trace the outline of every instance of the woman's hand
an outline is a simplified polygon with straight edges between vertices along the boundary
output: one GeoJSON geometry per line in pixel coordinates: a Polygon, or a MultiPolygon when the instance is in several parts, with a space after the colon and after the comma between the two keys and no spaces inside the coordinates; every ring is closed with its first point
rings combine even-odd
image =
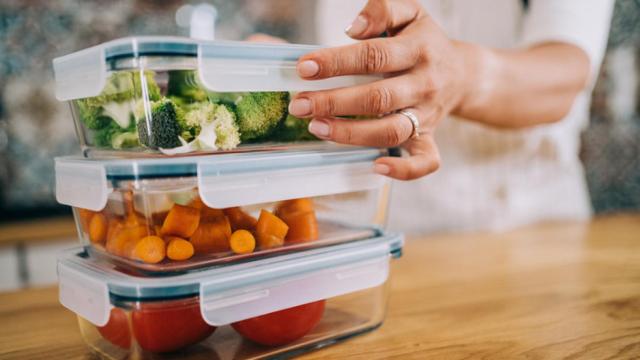
{"type": "Polygon", "coordinates": [[[319,50],[304,56],[299,60],[297,67],[298,74],[305,79],[321,79],[336,76],[354,74],[385,74],[385,78],[369,84],[323,91],[305,92],[297,94],[290,104],[290,112],[297,116],[314,118],[310,124],[310,131],[320,138],[346,144],[381,147],[402,146],[411,155],[406,158],[385,157],[377,160],[375,167],[376,172],[395,178],[406,180],[419,178],[438,169],[440,162],[438,150],[433,137],[437,123],[459,104],[466,91],[464,58],[461,47],[449,39],[415,0],[370,0],[346,32],[350,37],[364,40],[354,45],[319,50]],[[411,111],[419,120],[418,137],[412,137],[413,125],[409,118],[397,112],[404,109],[411,111]],[[370,115],[371,119],[357,120],[339,118],[348,115],[370,115]],[[385,32],[390,36],[383,38],[378,37],[385,32]]]}

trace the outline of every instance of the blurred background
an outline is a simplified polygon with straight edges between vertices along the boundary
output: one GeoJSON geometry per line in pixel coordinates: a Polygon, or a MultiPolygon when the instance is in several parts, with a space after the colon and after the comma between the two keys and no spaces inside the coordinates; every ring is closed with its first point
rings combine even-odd
{"type": "MultiPolygon", "coordinates": [[[[70,208],[55,203],[53,157],[77,153],[79,149],[68,105],[55,100],[51,59],[111,39],[132,35],[188,35],[188,28],[176,21],[176,13],[190,3],[185,1],[158,1],[124,0],[116,1],[80,0],[3,0],[0,4],[0,272],[0,290],[55,282],[55,251],[74,245],[74,235],[67,224],[56,219],[70,219],[70,208]],[[24,234],[33,226],[56,236],[56,241],[32,240],[24,234]]],[[[590,127],[584,132],[581,156],[585,166],[593,207],[597,214],[640,210],[640,14],[640,2],[633,0],[617,0],[607,52],[594,93],[590,127]]],[[[216,39],[240,40],[253,33],[264,32],[296,43],[315,43],[314,22],[315,0],[238,0],[232,1],[216,0],[207,2],[216,8],[219,15],[216,30],[216,39]]]]}

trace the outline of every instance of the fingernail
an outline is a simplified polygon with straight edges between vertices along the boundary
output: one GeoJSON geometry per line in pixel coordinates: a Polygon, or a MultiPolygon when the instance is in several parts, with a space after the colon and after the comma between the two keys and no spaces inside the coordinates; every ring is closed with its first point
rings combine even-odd
{"type": "Polygon", "coordinates": [[[318,63],[312,60],[307,60],[300,62],[297,66],[297,71],[300,76],[305,77],[311,77],[316,75],[319,71],[319,67],[318,63]]]}
{"type": "Polygon", "coordinates": [[[294,100],[290,102],[289,107],[289,112],[295,116],[305,116],[310,114],[312,110],[311,103],[309,99],[304,98],[294,99],[294,100]]]}
{"type": "Polygon", "coordinates": [[[310,122],[309,127],[309,131],[313,134],[317,136],[323,138],[325,138],[329,137],[330,133],[330,126],[327,122],[315,119],[310,122]]]}
{"type": "Polygon", "coordinates": [[[389,166],[384,164],[375,164],[374,167],[374,171],[379,174],[384,175],[385,175],[389,174],[391,170],[389,166]]]}
{"type": "Polygon", "coordinates": [[[363,15],[359,15],[345,30],[346,34],[352,37],[357,36],[363,33],[366,29],[368,25],[368,21],[367,20],[363,15]]]}

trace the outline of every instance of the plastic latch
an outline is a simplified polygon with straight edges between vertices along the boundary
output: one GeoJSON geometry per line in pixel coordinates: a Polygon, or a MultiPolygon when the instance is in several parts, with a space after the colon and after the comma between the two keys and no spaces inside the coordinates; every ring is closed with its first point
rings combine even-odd
{"type": "Polygon", "coordinates": [[[262,282],[248,287],[216,293],[214,284],[201,284],[201,313],[207,323],[214,326],[219,326],[304,304],[379,286],[387,280],[389,271],[389,257],[387,253],[376,258],[356,263],[322,270],[301,275],[296,275],[269,282],[262,282]]]}
{"type": "Polygon", "coordinates": [[[53,64],[55,80],[55,94],[57,99],[61,101],[65,101],[82,98],[98,96],[104,88],[106,83],[107,71],[104,46],[100,45],[71,54],[54,59],[53,64]]]}
{"type": "Polygon", "coordinates": [[[339,76],[321,80],[304,80],[299,77],[296,70],[297,58],[320,47],[313,46],[290,46],[276,45],[269,47],[263,45],[259,47],[245,44],[241,52],[234,56],[227,50],[223,56],[218,44],[200,44],[198,48],[198,73],[202,84],[211,91],[226,92],[272,91],[312,91],[352,86],[382,79],[379,75],[359,75],[339,76]]]}
{"type": "Polygon", "coordinates": [[[80,271],[71,267],[67,264],[59,262],[58,267],[59,293],[59,299],[62,305],[94,324],[98,326],[102,326],[106,325],[109,319],[111,307],[107,283],[98,282],[80,271]]]}
{"type": "Polygon", "coordinates": [[[386,183],[386,178],[372,171],[372,162],[367,162],[325,165],[319,166],[258,171],[248,175],[244,173],[223,173],[216,170],[216,164],[198,163],[198,182],[200,195],[203,201],[207,206],[215,208],[224,208],[236,206],[242,206],[277,201],[294,198],[329,195],[380,188],[386,183]]]}
{"type": "Polygon", "coordinates": [[[56,178],[56,198],[59,203],[67,205],[96,211],[100,211],[106,206],[108,195],[110,191],[107,185],[106,172],[104,166],[87,162],[79,163],[71,161],[60,161],[56,160],[55,166],[56,178]]]}

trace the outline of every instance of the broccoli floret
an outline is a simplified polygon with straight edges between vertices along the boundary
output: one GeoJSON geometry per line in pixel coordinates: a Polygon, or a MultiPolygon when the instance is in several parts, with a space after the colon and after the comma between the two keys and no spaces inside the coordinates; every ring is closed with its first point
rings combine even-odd
{"type": "Polygon", "coordinates": [[[93,136],[93,141],[95,146],[102,148],[111,146],[111,140],[113,136],[121,132],[123,130],[115,122],[111,120],[108,125],[98,130],[94,131],[93,136]]]}
{"type": "Polygon", "coordinates": [[[111,147],[114,149],[120,149],[127,148],[136,147],[140,145],[137,132],[123,132],[121,133],[117,133],[112,135],[111,140],[111,147]]]}
{"type": "Polygon", "coordinates": [[[236,117],[233,111],[225,105],[206,102],[202,102],[193,106],[192,109],[185,114],[185,124],[190,129],[195,129],[198,139],[203,146],[210,148],[219,148],[225,150],[234,149],[240,142],[240,133],[236,121],[236,117]]]}
{"type": "Polygon", "coordinates": [[[168,96],[176,97],[182,99],[182,102],[188,103],[191,102],[199,102],[207,99],[207,93],[199,84],[196,77],[196,72],[192,70],[177,70],[169,72],[169,78],[167,92],[168,96]]]}
{"type": "Polygon", "coordinates": [[[120,127],[120,125],[111,119],[110,122],[104,127],[93,132],[94,145],[98,147],[119,149],[123,148],[140,146],[136,131],[135,122],[131,120],[129,127],[125,128],[120,127]]]}
{"type": "Polygon", "coordinates": [[[140,143],[151,148],[173,148],[181,145],[179,138],[181,133],[180,124],[183,120],[177,118],[181,113],[177,106],[169,99],[163,99],[152,104],[151,113],[152,117],[149,125],[145,118],[139,119],[137,122],[138,135],[140,143]]]}
{"type": "MultiPolygon", "coordinates": [[[[117,72],[112,74],[109,78],[101,94],[95,97],[88,98],[77,100],[76,103],[79,117],[86,127],[93,130],[98,130],[109,126],[112,119],[122,128],[130,127],[131,105],[130,101],[141,98],[142,93],[141,80],[138,72],[128,72],[117,72]]],[[[160,89],[154,79],[154,73],[150,71],[146,71],[144,77],[147,85],[148,95],[151,100],[157,100],[161,98],[160,89]]]]}
{"type": "Polygon", "coordinates": [[[103,114],[103,110],[102,107],[96,107],[88,105],[84,99],[76,100],[76,106],[77,114],[88,129],[95,130],[101,129],[107,126],[112,120],[111,118],[103,114]]]}
{"type": "MultiPolygon", "coordinates": [[[[100,95],[84,99],[87,105],[96,107],[104,105],[111,102],[120,103],[136,99],[142,97],[142,80],[138,71],[120,71],[112,74],[107,81],[105,86],[100,95]]],[[[159,100],[161,96],[160,89],[154,78],[155,73],[151,71],[145,71],[144,75],[144,79],[146,83],[148,95],[150,100],[155,101],[159,100]]]]}
{"type": "Polygon", "coordinates": [[[275,141],[281,141],[285,142],[292,141],[306,141],[319,140],[314,135],[309,132],[308,127],[310,120],[305,119],[301,119],[289,114],[280,124],[273,134],[271,139],[275,141]]]}
{"type": "MultiPolygon", "coordinates": [[[[235,108],[237,119],[242,141],[262,139],[270,135],[283,119],[286,118],[289,99],[289,92],[253,92],[251,93],[244,93],[236,98],[235,103],[235,108]]],[[[228,93],[224,96],[229,96],[232,94],[228,93]]]]}

